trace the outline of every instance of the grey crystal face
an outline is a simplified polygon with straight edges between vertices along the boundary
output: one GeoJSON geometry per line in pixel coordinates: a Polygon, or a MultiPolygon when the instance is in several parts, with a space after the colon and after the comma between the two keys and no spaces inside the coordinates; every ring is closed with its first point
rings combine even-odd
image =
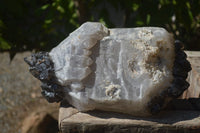
{"type": "Polygon", "coordinates": [[[112,104],[112,110],[121,109],[124,105],[124,109],[131,106],[135,108],[129,108],[129,112],[135,112],[143,110],[145,113],[146,104],[154,95],[158,95],[161,91],[169,87],[173,79],[172,73],[174,57],[174,45],[172,36],[162,28],[154,28],[150,27],[144,28],[120,29],[109,29],[98,23],[86,23],[73,33],[56,47],[49,53],[54,63],[56,71],[55,72],[57,78],[60,84],[64,86],[70,86],[70,90],[67,95],[67,98],[69,102],[80,110],[88,110],[96,108],[99,109],[110,110],[112,104]],[[84,48],[85,52],[77,52],[83,50],[84,48]],[[93,79],[93,82],[88,82],[93,79]],[[102,102],[104,105],[102,108],[102,102]],[[73,58],[78,57],[80,58],[73,58]]]}
{"type": "MultiPolygon", "coordinates": [[[[181,42],[176,42],[175,45],[172,35],[162,28],[152,27],[113,29],[108,29],[100,23],[95,23],[87,22],[72,33],[63,41],[58,46],[51,50],[48,54],[49,59],[52,63],[53,73],[51,77],[46,80],[42,80],[41,78],[34,74],[33,75],[42,81],[43,94],[47,99],[48,101],[52,102],[54,96],[57,102],[64,99],[81,111],[86,111],[95,109],[119,112],[135,115],[145,116],[150,114],[159,112],[170,97],[177,97],[188,87],[188,83],[185,81],[188,72],[191,68],[189,63],[186,59],[186,57],[180,46],[181,42]]],[[[49,71],[41,69],[38,74],[43,73],[48,75],[49,71]]],[[[35,67],[38,65],[32,64],[28,64],[35,67]]]]}

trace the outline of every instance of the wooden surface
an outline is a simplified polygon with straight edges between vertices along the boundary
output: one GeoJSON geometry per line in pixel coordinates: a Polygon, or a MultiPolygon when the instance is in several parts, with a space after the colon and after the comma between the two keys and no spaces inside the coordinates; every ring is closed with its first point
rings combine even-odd
{"type": "Polygon", "coordinates": [[[67,108],[61,107],[59,111],[60,115],[59,116],[59,122],[60,129],[62,133],[106,133],[104,132],[111,133],[200,133],[200,111],[169,111],[163,112],[159,115],[149,118],[144,118],[132,117],[132,116],[115,113],[109,112],[95,111],[84,113],[78,112],[75,108],[69,107],[67,108]]]}
{"type": "Polygon", "coordinates": [[[187,56],[188,54],[188,59],[191,64],[192,68],[192,71],[190,72],[189,73],[187,81],[190,83],[190,87],[185,91],[181,97],[182,99],[187,98],[196,98],[200,97],[200,52],[192,51],[186,51],[187,56]]]}
{"type": "MultiPolygon", "coordinates": [[[[111,133],[200,133],[200,111],[195,110],[192,106],[189,109],[189,104],[186,99],[192,97],[199,98],[200,94],[200,52],[196,52],[186,51],[189,60],[192,66],[192,71],[190,72],[187,80],[190,82],[190,86],[188,90],[184,92],[181,98],[186,100],[178,101],[173,102],[179,105],[173,105],[179,109],[186,109],[184,110],[170,110],[162,112],[158,115],[150,118],[142,118],[134,117],[127,115],[109,112],[91,111],[92,112],[82,113],[72,107],[67,106],[67,104],[63,103],[59,111],[59,125],[61,132],[66,133],[106,133],[104,132],[111,133]]],[[[198,105],[200,109],[200,102],[198,105]]]]}

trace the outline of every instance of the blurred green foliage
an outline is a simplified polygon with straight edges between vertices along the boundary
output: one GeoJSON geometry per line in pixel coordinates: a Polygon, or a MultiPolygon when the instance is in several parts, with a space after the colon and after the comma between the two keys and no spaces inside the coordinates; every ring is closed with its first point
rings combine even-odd
{"type": "Polygon", "coordinates": [[[150,26],[156,26],[163,27],[174,34],[175,38],[180,40],[185,43],[186,50],[200,50],[200,0],[30,0],[0,0],[0,51],[8,51],[12,53],[28,50],[49,50],[55,46],[71,32],[83,23],[87,21],[98,21],[103,23],[107,26],[112,28],[117,27],[127,27],[150,26]],[[119,20],[120,13],[121,16],[119,20]]]}

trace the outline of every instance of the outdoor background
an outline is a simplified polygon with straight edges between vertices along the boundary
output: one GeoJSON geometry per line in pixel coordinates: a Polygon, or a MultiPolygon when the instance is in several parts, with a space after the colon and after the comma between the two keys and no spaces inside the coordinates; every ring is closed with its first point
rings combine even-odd
{"type": "Polygon", "coordinates": [[[84,22],[89,21],[101,22],[106,26],[110,28],[120,28],[124,27],[128,28],[132,27],[153,26],[163,27],[173,34],[175,38],[183,42],[186,50],[200,51],[200,0],[0,0],[0,129],[0,133],[57,133],[58,131],[57,123],[59,104],[50,104],[40,95],[40,82],[33,77],[28,71],[28,66],[23,60],[24,57],[31,55],[32,52],[41,51],[49,51],[57,45],[84,22]],[[40,132],[36,130],[33,126],[39,128],[40,132]]]}
{"type": "Polygon", "coordinates": [[[173,33],[175,38],[181,40],[185,45],[185,49],[190,50],[200,50],[200,0],[0,0],[0,51],[8,51],[11,53],[11,57],[17,52],[29,50],[49,50],[55,46],[71,32],[83,23],[87,21],[98,21],[110,28],[152,26],[157,26],[166,28],[169,32],[173,33]]]}

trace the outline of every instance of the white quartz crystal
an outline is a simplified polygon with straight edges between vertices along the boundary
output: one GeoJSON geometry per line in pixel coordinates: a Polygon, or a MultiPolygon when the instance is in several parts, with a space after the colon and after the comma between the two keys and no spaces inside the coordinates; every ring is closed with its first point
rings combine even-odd
{"type": "Polygon", "coordinates": [[[99,23],[86,22],[79,28],[72,33],[63,41],[49,53],[51,58],[54,63],[55,71],[56,76],[60,85],[64,86],[66,93],[66,98],[70,104],[71,104],[81,111],[86,111],[95,109],[108,111],[112,111],[144,116],[144,115],[148,115],[147,104],[152,98],[160,93],[168,87],[169,87],[173,79],[172,71],[175,53],[174,52],[174,41],[172,35],[162,28],[151,27],[131,28],[109,29],[99,23]]]}

